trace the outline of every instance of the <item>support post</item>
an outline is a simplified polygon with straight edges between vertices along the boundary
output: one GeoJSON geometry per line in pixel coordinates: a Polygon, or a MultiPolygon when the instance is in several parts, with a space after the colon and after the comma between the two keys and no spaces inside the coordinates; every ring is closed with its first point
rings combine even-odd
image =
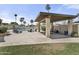
{"type": "Polygon", "coordinates": [[[38,22],[37,27],[37,32],[40,32],[40,22],[38,22]]]}
{"type": "Polygon", "coordinates": [[[46,36],[49,37],[50,37],[50,28],[51,28],[50,24],[51,26],[50,21],[50,17],[46,18],[45,17],[46,23],[46,36]]]}
{"type": "Polygon", "coordinates": [[[53,21],[51,24],[51,32],[53,32],[54,26],[53,25],[53,21]]]}
{"type": "Polygon", "coordinates": [[[78,36],[79,38],[79,23],[77,26],[77,30],[78,36]]]}
{"type": "MultiPolygon", "coordinates": [[[[77,26],[77,32],[79,38],[79,23],[77,26]]],[[[78,14],[78,21],[79,19],[79,12],[78,14]]]]}
{"type": "Polygon", "coordinates": [[[73,31],[73,20],[69,20],[68,23],[68,34],[70,37],[73,31]]]}

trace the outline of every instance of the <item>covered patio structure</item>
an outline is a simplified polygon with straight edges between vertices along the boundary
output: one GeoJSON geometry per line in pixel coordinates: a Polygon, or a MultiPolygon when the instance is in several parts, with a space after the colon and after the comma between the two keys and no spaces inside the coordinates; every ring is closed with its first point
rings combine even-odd
{"type": "Polygon", "coordinates": [[[50,13],[44,12],[40,12],[35,21],[36,22],[38,22],[37,27],[37,31],[40,32],[40,27],[41,23],[45,23],[45,34],[47,37],[51,37],[50,36],[51,31],[53,31],[53,22],[61,21],[66,20],[68,20],[68,35],[72,35],[71,34],[73,30],[72,26],[73,24],[73,19],[77,17],[77,15],[72,15],[62,14],[50,13]]]}

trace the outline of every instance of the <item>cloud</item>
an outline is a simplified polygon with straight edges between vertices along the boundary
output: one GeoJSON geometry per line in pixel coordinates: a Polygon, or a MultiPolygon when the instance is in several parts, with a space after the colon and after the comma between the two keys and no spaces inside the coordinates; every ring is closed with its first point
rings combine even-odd
{"type": "Polygon", "coordinates": [[[9,17],[7,16],[9,16],[9,12],[5,11],[7,10],[4,10],[0,11],[0,18],[4,21],[2,22],[9,23],[12,21],[14,21],[9,17]]]}
{"type": "Polygon", "coordinates": [[[61,6],[57,8],[54,12],[59,13],[66,14],[70,14],[77,15],[75,14],[79,13],[79,4],[62,4],[61,6]]]}
{"type": "MultiPolygon", "coordinates": [[[[16,17],[12,16],[11,15],[8,11],[4,10],[2,11],[0,11],[0,18],[3,19],[3,23],[6,23],[15,22],[15,18],[16,17]]],[[[20,24],[21,24],[20,19],[20,17],[27,17],[25,16],[21,16],[21,15],[17,17],[17,23],[20,24]]],[[[27,18],[25,18],[26,23],[27,21],[26,25],[29,24],[29,20],[28,22],[27,18]]]]}
{"type": "Polygon", "coordinates": [[[79,4],[64,4],[63,6],[67,7],[68,8],[78,9],[79,11],[79,4]]]}
{"type": "Polygon", "coordinates": [[[3,21],[3,23],[9,23],[13,21],[11,19],[1,18],[3,21]]]}

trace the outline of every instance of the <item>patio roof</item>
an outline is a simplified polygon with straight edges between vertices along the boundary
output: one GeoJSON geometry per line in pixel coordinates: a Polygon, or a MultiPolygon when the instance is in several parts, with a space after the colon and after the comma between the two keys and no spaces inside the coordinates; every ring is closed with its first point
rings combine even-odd
{"type": "Polygon", "coordinates": [[[73,19],[77,17],[77,15],[72,15],[62,14],[50,13],[44,12],[40,12],[36,19],[35,18],[35,22],[38,22],[42,20],[46,17],[50,16],[51,23],[53,21],[54,22],[58,21],[67,20],[73,19]]]}

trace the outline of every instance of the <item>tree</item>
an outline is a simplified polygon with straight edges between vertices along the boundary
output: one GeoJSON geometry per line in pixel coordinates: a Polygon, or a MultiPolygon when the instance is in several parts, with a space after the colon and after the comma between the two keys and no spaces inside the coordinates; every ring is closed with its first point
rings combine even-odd
{"type": "Polygon", "coordinates": [[[24,21],[24,17],[22,17],[20,18],[21,26],[23,21],[24,21]]]}
{"type": "Polygon", "coordinates": [[[14,14],[15,18],[15,23],[17,19],[17,14],[14,14]]]}
{"type": "Polygon", "coordinates": [[[26,24],[26,21],[23,21],[24,25],[26,24]]]}
{"type": "Polygon", "coordinates": [[[33,23],[33,20],[32,19],[30,21],[32,27],[33,23]]]}
{"type": "Polygon", "coordinates": [[[32,19],[30,20],[31,26],[33,26],[33,20],[32,19]]]}
{"type": "Polygon", "coordinates": [[[19,24],[16,22],[12,22],[9,24],[14,25],[16,24],[17,25],[19,24]]]}
{"type": "Polygon", "coordinates": [[[2,23],[2,19],[0,19],[0,26],[2,23]]]}
{"type": "Polygon", "coordinates": [[[46,6],[46,10],[48,11],[49,14],[49,11],[51,8],[49,4],[47,4],[46,6]]]}
{"type": "Polygon", "coordinates": [[[4,25],[9,25],[9,23],[1,23],[4,25]]]}
{"type": "Polygon", "coordinates": [[[31,25],[33,22],[32,18],[30,21],[31,25]]]}

